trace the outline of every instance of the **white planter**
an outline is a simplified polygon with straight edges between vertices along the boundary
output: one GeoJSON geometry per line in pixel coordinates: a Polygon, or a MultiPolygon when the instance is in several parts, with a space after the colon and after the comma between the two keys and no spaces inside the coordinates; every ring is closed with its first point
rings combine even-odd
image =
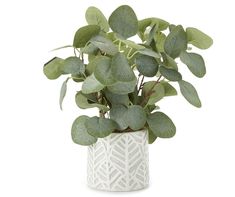
{"type": "Polygon", "coordinates": [[[138,132],[117,133],[113,133],[109,136],[105,138],[98,139],[97,143],[88,147],[88,175],[88,186],[94,189],[109,191],[131,191],[143,189],[148,186],[149,179],[148,148],[148,135],[147,131],[136,131],[138,132]]]}

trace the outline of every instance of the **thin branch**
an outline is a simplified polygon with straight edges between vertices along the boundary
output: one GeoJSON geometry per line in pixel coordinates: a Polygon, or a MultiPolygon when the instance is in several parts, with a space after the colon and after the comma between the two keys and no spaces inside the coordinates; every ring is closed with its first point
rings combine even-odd
{"type": "Polygon", "coordinates": [[[138,95],[143,86],[144,79],[144,75],[143,75],[138,89],[137,95],[138,95]]]}

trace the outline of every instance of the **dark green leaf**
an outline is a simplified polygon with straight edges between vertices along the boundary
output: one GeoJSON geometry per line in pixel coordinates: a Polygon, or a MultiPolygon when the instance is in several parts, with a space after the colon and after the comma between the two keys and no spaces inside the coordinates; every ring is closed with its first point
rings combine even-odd
{"type": "Polygon", "coordinates": [[[166,38],[164,46],[164,49],[167,54],[173,58],[175,58],[179,56],[181,52],[187,49],[187,37],[185,32],[182,26],[180,25],[178,26],[177,26],[170,32],[166,38]]]}
{"type": "Polygon", "coordinates": [[[136,65],[138,66],[136,66],[139,72],[143,75],[148,77],[152,77],[156,75],[158,71],[158,67],[159,65],[155,58],[148,56],[139,54],[136,58],[136,65]]]}
{"type": "Polygon", "coordinates": [[[128,124],[126,120],[126,114],[128,110],[128,108],[126,106],[122,105],[113,105],[110,111],[110,118],[116,122],[118,126],[117,125],[117,129],[121,131],[126,129],[128,126],[128,124]]]}
{"type": "Polygon", "coordinates": [[[87,146],[90,145],[91,145],[97,142],[97,138],[94,137],[90,135],[87,131],[86,127],[85,126],[85,122],[90,118],[87,116],[80,116],[74,121],[72,126],[71,133],[72,139],[74,143],[87,146]]]}
{"type": "Polygon", "coordinates": [[[96,25],[89,25],[85,26],[77,30],[77,32],[76,32],[74,37],[73,46],[77,48],[81,48],[84,47],[91,38],[96,35],[99,34],[100,30],[100,27],[96,25]]]}
{"type": "Polygon", "coordinates": [[[185,99],[191,104],[196,107],[200,108],[201,106],[201,102],[197,92],[193,85],[188,82],[181,80],[183,81],[179,81],[180,90],[185,99]]]}
{"type": "Polygon", "coordinates": [[[92,43],[87,44],[84,48],[81,48],[81,52],[86,54],[95,55],[98,53],[99,49],[99,48],[92,43]]]}
{"type": "Polygon", "coordinates": [[[98,35],[94,37],[90,40],[91,43],[97,47],[103,52],[109,54],[107,55],[112,55],[112,56],[116,54],[118,51],[117,47],[108,39],[102,36],[98,35]]]}
{"type": "Polygon", "coordinates": [[[52,80],[55,79],[56,79],[61,76],[62,72],[61,68],[62,68],[64,60],[60,58],[56,57],[54,58],[44,65],[43,70],[43,71],[47,78],[52,80]]]}
{"type": "Polygon", "coordinates": [[[212,38],[207,35],[201,31],[197,29],[192,27],[188,27],[187,29],[186,27],[186,30],[188,42],[189,43],[200,49],[208,49],[213,43],[213,42],[212,38]]]}
{"type": "Polygon", "coordinates": [[[103,14],[98,8],[92,6],[88,8],[85,15],[87,22],[90,25],[96,25],[100,26],[101,30],[105,31],[103,32],[108,32],[109,30],[109,25],[107,20],[103,14]]]}
{"type": "Polygon", "coordinates": [[[111,14],[111,15],[109,19],[109,24],[112,30],[117,33],[125,39],[130,37],[136,35],[136,34],[138,30],[138,20],[136,16],[136,15],[131,7],[127,5],[123,5],[119,7],[111,14]]]}
{"type": "Polygon", "coordinates": [[[100,57],[95,59],[96,63],[95,61],[96,66],[95,69],[94,74],[96,78],[101,84],[105,85],[105,86],[114,84],[116,81],[113,76],[111,70],[111,59],[109,57],[101,56],[100,57]]]}
{"type": "Polygon", "coordinates": [[[204,77],[204,76],[206,73],[206,69],[205,64],[203,58],[199,54],[193,53],[189,53],[185,51],[186,52],[181,52],[180,56],[180,60],[185,64],[186,64],[191,72],[196,76],[200,78],[204,77]]]}
{"type": "Polygon", "coordinates": [[[86,119],[85,125],[89,134],[95,137],[102,138],[103,138],[111,134],[117,127],[117,123],[114,121],[113,120],[99,117],[93,117],[87,120],[86,119]]]}
{"type": "Polygon", "coordinates": [[[153,133],[156,137],[165,138],[170,138],[174,136],[176,132],[176,128],[174,124],[170,118],[168,116],[161,112],[156,112],[148,116],[147,121],[149,127],[153,133]]]}
{"type": "Polygon", "coordinates": [[[150,49],[146,48],[138,50],[139,53],[145,55],[156,58],[160,58],[160,55],[154,51],[150,49]]]}
{"type": "Polygon", "coordinates": [[[130,101],[129,100],[128,94],[125,94],[121,95],[110,92],[108,89],[105,89],[104,94],[105,92],[105,96],[107,99],[112,105],[112,106],[115,105],[119,105],[119,104],[121,105],[128,106],[130,101]]]}
{"type": "Polygon", "coordinates": [[[151,130],[152,129],[148,128],[148,140],[149,144],[153,144],[154,142],[157,138],[151,130]]]}
{"type": "Polygon", "coordinates": [[[171,68],[178,71],[178,67],[176,61],[168,55],[166,53],[162,53],[162,56],[164,61],[164,65],[169,68],[171,68]]]}
{"type": "Polygon", "coordinates": [[[70,57],[66,59],[65,58],[64,63],[62,69],[63,67],[63,73],[66,74],[80,74],[85,72],[85,66],[81,60],[77,57],[70,57]]]}
{"type": "Polygon", "coordinates": [[[129,82],[134,80],[135,79],[135,75],[129,64],[127,59],[123,54],[119,52],[112,58],[111,68],[112,74],[117,81],[125,82],[129,82]]]}
{"type": "Polygon", "coordinates": [[[165,66],[160,66],[160,69],[159,70],[161,74],[162,75],[167,79],[171,81],[178,81],[182,80],[182,76],[179,72],[175,70],[170,68],[166,68],[165,66]]]}
{"type": "Polygon", "coordinates": [[[84,94],[88,94],[92,93],[97,92],[103,89],[106,86],[102,85],[95,77],[93,73],[92,75],[91,75],[87,77],[82,85],[82,91],[84,94]]]}

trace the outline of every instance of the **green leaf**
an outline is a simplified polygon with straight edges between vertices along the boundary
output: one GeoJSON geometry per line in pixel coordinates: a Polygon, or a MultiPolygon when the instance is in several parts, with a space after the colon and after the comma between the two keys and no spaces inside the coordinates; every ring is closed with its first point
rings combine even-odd
{"type": "Polygon", "coordinates": [[[100,57],[95,59],[97,61],[95,62],[96,66],[95,69],[94,74],[96,78],[101,84],[105,85],[105,86],[114,84],[116,81],[113,76],[111,70],[111,59],[109,57],[101,56],[100,57]]]}
{"type": "Polygon", "coordinates": [[[85,66],[81,60],[77,57],[69,57],[64,60],[64,63],[62,69],[64,74],[80,74],[85,72],[85,66]]]}
{"type": "Polygon", "coordinates": [[[168,55],[165,53],[161,53],[164,61],[164,65],[169,68],[171,68],[178,71],[178,67],[176,61],[168,55]]]}
{"type": "Polygon", "coordinates": [[[180,60],[185,64],[186,64],[189,70],[196,76],[200,78],[204,77],[206,73],[206,69],[204,61],[201,55],[194,53],[189,53],[185,51],[186,52],[181,52],[180,56],[180,60]]]}
{"type": "Polygon", "coordinates": [[[126,106],[122,105],[113,105],[111,109],[110,110],[110,119],[114,120],[117,124],[117,129],[121,131],[126,129],[128,127],[128,123],[126,121],[126,114],[128,110],[128,108],[126,106]]]}
{"type": "Polygon", "coordinates": [[[177,71],[173,69],[165,67],[166,66],[160,66],[160,69],[159,70],[161,74],[162,75],[167,79],[170,81],[178,81],[182,80],[182,75],[177,71]]]}
{"type": "Polygon", "coordinates": [[[99,34],[100,30],[100,27],[96,25],[89,25],[85,26],[77,30],[77,32],[76,32],[74,37],[73,46],[77,48],[81,48],[84,47],[91,38],[96,35],[99,34]]]}
{"type": "Polygon", "coordinates": [[[147,48],[143,49],[138,50],[139,53],[145,55],[156,58],[160,58],[161,56],[159,54],[152,50],[147,48]]]}
{"type": "Polygon", "coordinates": [[[134,91],[135,90],[136,82],[136,77],[133,81],[127,82],[117,82],[114,84],[110,86],[107,86],[108,90],[113,93],[115,94],[124,95],[125,95],[134,91]]]}
{"type": "Polygon", "coordinates": [[[91,102],[91,100],[90,100],[86,97],[89,97],[89,95],[84,94],[80,91],[78,92],[77,93],[75,97],[75,100],[78,107],[82,109],[94,108],[95,107],[99,108],[101,110],[105,111],[105,112],[109,110],[110,109],[106,106],[101,104],[95,103],[99,101],[96,100],[95,102],[91,102]],[[88,100],[90,101],[89,103],[88,100]]]}
{"type": "Polygon", "coordinates": [[[177,91],[176,90],[172,85],[165,81],[162,81],[160,82],[161,84],[164,88],[165,95],[163,96],[173,96],[177,95],[177,91]]]}
{"type": "Polygon", "coordinates": [[[103,14],[98,8],[92,6],[88,8],[85,15],[87,23],[90,25],[96,25],[100,26],[101,30],[105,31],[103,32],[108,32],[109,30],[109,25],[107,20],[103,14]]]}
{"type": "Polygon", "coordinates": [[[188,42],[189,43],[200,49],[208,49],[213,43],[213,42],[212,38],[207,35],[201,31],[197,29],[192,27],[188,27],[187,29],[186,27],[186,30],[188,42]]]}
{"type": "Polygon", "coordinates": [[[157,138],[151,130],[152,129],[148,128],[148,140],[149,144],[153,144],[154,142],[157,138]]]}
{"type": "Polygon", "coordinates": [[[138,20],[135,13],[131,7],[127,5],[123,5],[119,7],[111,14],[111,15],[109,19],[109,24],[111,28],[113,31],[121,36],[126,39],[132,36],[136,35],[136,34],[138,30],[138,20]]]}
{"type": "Polygon", "coordinates": [[[193,85],[188,82],[181,80],[183,81],[179,81],[180,90],[185,99],[191,104],[196,107],[200,108],[201,106],[201,102],[197,92],[193,85]]]}
{"type": "Polygon", "coordinates": [[[154,38],[155,39],[156,47],[159,53],[160,52],[164,52],[164,45],[166,37],[166,35],[161,32],[160,32],[156,34],[154,38]]]}
{"type": "Polygon", "coordinates": [[[112,106],[117,105],[121,105],[128,106],[130,101],[128,95],[129,94],[125,94],[121,95],[110,92],[108,89],[105,89],[104,92],[105,96],[107,99],[112,105],[112,106]]]}
{"type": "Polygon", "coordinates": [[[102,138],[103,138],[111,134],[117,127],[117,123],[114,121],[113,120],[100,117],[93,117],[87,120],[86,119],[85,125],[89,134],[95,137],[102,138]]]}
{"type": "Polygon", "coordinates": [[[143,108],[139,105],[133,105],[129,107],[125,117],[127,123],[130,128],[134,130],[138,130],[143,128],[146,122],[146,114],[143,108]]]}
{"type": "Polygon", "coordinates": [[[97,138],[94,137],[90,135],[87,131],[86,127],[85,126],[85,122],[90,118],[87,116],[83,116],[85,115],[81,116],[76,119],[75,120],[72,125],[71,134],[73,142],[77,144],[84,145],[86,146],[91,145],[97,142],[97,138]]]}
{"type": "Polygon", "coordinates": [[[97,47],[103,52],[113,56],[114,55],[118,52],[118,50],[116,46],[116,45],[113,44],[113,42],[106,38],[102,36],[98,35],[94,37],[90,40],[91,43],[97,47]]]}
{"type": "Polygon", "coordinates": [[[147,117],[147,122],[149,126],[149,127],[153,133],[156,137],[165,138],[170,138],[174,136],[176,132],[176,128],[174,124],[170,118],[165,114],[161,112],[155,112],[147,117]]]}
{"type": "Polygon", "coordinates": [[[112,58],[111,69],[113,77],[118,81],[125,82],[129,82],[134,80],[135,79],[135,75],[129,64],[127,59],[123,54],[119,52],[112,58]]]}
{"type": "Polygon", "coordinates": [[[138,28],[139,32],[140,32],[144,33],[147,27],[151,25],[157,24],[158,26],[158,30],[161,31],[166,30],[169,24],[169,23],[161,19],[157,18],[145,18],[147,19],[140,20],[138,23],[138,28]]]}
{"type": "Polygon", "coordinates": [[[128,47],[139,50],[142,49],[146,48],[145,47],[141,45],[137,44],[134,42],[130,40],[121,40],[121,42],[128,46],[128,47]]]}
{"type": "Polygon", "coordinates": [[[83,49],[82,47],[80,51],[83,53],[91,55],[97,55],[97,54],[99,50],[99,48],[93,44],[91,43],[87,44],[83,49]]]}
{"type": "Polygon", "coordinates": [[[68,77],[63,83],[61,87],[60,94],[59,102],[60,106],[61,111],[62,109],[62,104],[67,91],[67,83],[69,79],[68,77]]]}
{"type": "Polygon", "coordinates": [[[165,94],[164,89],[164,87],[159,82],[156,86],[156,82],[154,81],[150,81],[145,83],[144,84],[143,88],[143,92],[142,94],[144,98],[150,98],[147,101],[147,105],[152,105],[154,104],[163,98],[165,94]],[[151,89],[151,94],[150,92],[151,89]]]}
{"type": "Polygon", "coordinates": [[[91,75],[87,77],[82,85],[82,91],[84,94],[88,94],[92,93],[97,92],[103,89],[106,86],[102,85],[95,77],[93,73],[92,75],[91,75]]]}
{"type": "Polygon", "coordinates": [[[136,66],[139,72],[143,75],[148,77],[152,77],[156,75],[157,74],[159,65],[155,58],[152,58],[154,57],[139,54],[136,58],[136,66]]]}
{"type": "Polygon", "coordinates": [[[152,42],[153,40],[154,42],[154,38],[158,30],[158,25],[156,24],[154,24],[151,28],[147,36],[146,42],[145,43],[146,45],[150,45],[152,42]]]}
{"type": "Polygon", "coordinates": [[[180,55],[181,51],[185,51],[187,48],[187,37],[185,32],[182,26],[180,25],[178,26],[177,26],[170,32],[166,38],[165,42],[164,47],[165,52],[174,59],[180,55]]]}
{"type": "Polygon", "coordinates": [[[43,71],[47,78],[52,80],[55,79],[56,79],[62,75],[62,73],[61,69],[63,65],[64,60],[60,58],[56,57],[52,59],[44,65],[43,70],[43,71]]]}

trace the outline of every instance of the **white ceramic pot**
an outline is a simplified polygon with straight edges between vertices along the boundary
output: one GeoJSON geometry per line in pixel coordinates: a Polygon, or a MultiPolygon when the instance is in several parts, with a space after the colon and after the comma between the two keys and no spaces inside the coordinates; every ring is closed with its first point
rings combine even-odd
{"type": "Polygon", "coordinates": [[[98,139],[97,143],[88,147],[88,180],[88,186],[94,189],[109,191],[131,191],[143,189],[147,187],[149,182],[148,144],[148,131],[137,131],[135,132],[117,133],[113,133],[107,137],[98,139]]]}

